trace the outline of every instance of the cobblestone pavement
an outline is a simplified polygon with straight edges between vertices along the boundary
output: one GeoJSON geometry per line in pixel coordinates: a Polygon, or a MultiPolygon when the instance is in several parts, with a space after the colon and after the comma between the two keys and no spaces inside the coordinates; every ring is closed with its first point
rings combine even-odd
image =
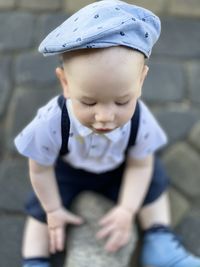
{"type": "MultiPolygon", "coordinates": [[[[30,186],[26,161],[17,154],[13,145],[13,138],[18,132],[33,116],[39,106],[52,96],[58,93],[60,89],[54,74],[55,67],[58,63],[57,57],[44,58],[35,51],[42,38],[52,29],[59,24],[72,12],[76,10],[84,3],[84,5],[94,1],[52,0],[37,0],[33,1],[19,0],[0,0],[0,133],[0,238],[1,242],[0,249],[1,267],[15,267],[20,266],[20,250],[22,238],[22,231],[25,218],[23,210],[23,204],[30,186]]],[[[150,67],[150,72],[144,86],[143,98],[150,106],[169,137],[169,144],[160,154],[171,175],[171,183],[170,190],[173,224],[177,232],[183,236],[183,242],[195,253],[200,256],[200,146],[200,62],[200,2],[196,0],[187,1],[179,0],[137,0],[129,2],[142,5],[153,10],[161,17],[162,25],[162,32],[160,40],[156,45],[151,60],[147,63],[150,67]]]]}

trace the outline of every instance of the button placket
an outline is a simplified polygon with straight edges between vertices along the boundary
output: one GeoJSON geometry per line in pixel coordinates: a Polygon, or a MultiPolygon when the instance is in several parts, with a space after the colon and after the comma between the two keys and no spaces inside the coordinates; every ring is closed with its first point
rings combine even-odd
{"type": "Polygon", "coordinates": [[[104,153],[105,149],[107,145],[107,141],[105,137],[97,135],[98,134],[93,134],[91,137],[91,142],[89,152],[89,156],[92,157],[101,157],[104,153]]]}

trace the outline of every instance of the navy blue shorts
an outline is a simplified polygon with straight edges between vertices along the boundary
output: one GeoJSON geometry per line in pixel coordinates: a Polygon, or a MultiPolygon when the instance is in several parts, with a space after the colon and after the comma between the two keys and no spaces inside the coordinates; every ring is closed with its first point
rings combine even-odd
{"type": "MultiPolygon", "coordinates": [[[[91,191],[99,193],[116,202],[118,198],[118,195],[121,183],[125,164],[124,163],[114,170],[99,174],[92,173],[81,169],[75,169],[66,163],[61,160],[58,160],[55,169],[56,176],[61,197],[64,206],[69,210],[72,201],[80,192],[87,191],[91,191]]],[[[164,168],[160,161],[156,157],[154,163],[154,168],[150,185],[142,206],[144,206],[151,203],[155,200],[168,188],[169,180],[164,168]]],[[[31,194],[26,205],[26,211],[28,215],[33,217],[42,222],[46,222],[46,216],[44,211],[40,204],[38,199],[34,192],[31,192],[31,194]]]]}

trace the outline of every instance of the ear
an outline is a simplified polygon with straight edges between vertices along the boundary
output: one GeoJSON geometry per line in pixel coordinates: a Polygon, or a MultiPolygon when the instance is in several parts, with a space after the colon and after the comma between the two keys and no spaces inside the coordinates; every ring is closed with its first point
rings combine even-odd
{"type": "Polygon", "coordinates": [[[140,84],[141,82],[141,88],[142,88],[144,81],[147,76],[149,69],[150,68],[146,65],[144,65],[142,70],[140,84]]]}
{"type": "Polygon", "coordinates": [[[63,68],[59,67],[57,67],[55,71],[57,77],[61,85],[63,92],[63,96],[64,94],[65,98],[69,98],[68,82],[66,78],[66,76],[63,68]]]}
{"type": "Polygon", "coordinates": [[[142,70],[140,79],[139,92],[139,98],[141,96],[142,92],[142,90],[143,84],[148,73],[149,69],[150,68],[146,65],[144,65],[142,70]]]}

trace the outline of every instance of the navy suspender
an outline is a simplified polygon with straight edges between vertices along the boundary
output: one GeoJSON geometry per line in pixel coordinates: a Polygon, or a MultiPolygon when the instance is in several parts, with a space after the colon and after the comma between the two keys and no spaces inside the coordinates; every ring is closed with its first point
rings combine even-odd
{"type": "Polygon", "coordinates": [[[133,117],[131,119],[131,127],[129,141],[127,147],[128,148],[135,145],[137,135],[139,126],[140,110],[139,103],[137,100],[135,111],[133,117]]]}
{"type": "Polygon", "coordinates": [[[58,104],[61,109],[61,134],[62,142],[59,156],[62,156],[68,153],[68,143],[70,127],[70,122],[67,109],[66,106],[66,100],[63,95],[60,95],[58,98],[58,104]]]}
{"type": "MultiPolygon", "coordinates": [[[[68,153],[68,143],[70,127],[70,122],[68,112],[66,106],[66,100],[63,95],[60,95],[58,98],[58,104],[61,109],[62,114],[61,117],[61,132],[62,142],[59,156],[62,156],[68,153]]],[[[134,146],[136,139],[138,130],[140,113],[139,103],[137,102],[135,111],[133,116],[131,120],[131,127],[129,141],[126,150],[127,151],[130,146],[134,146]]]]}

